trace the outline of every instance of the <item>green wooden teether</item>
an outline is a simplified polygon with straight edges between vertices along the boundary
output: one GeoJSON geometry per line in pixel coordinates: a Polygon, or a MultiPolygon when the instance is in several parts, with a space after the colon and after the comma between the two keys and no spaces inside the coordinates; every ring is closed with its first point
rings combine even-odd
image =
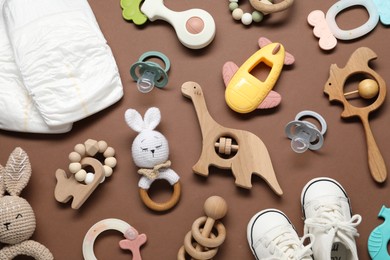
{"type": "Polygon", "coordinates": [[[140,5],[143,0],[120,0],[120,4],[123,10],[122,13],[123,18],[130,21],[132,20],[136,25],[141,25],[145,23],[148,19],[140,10],[140,5]]]}

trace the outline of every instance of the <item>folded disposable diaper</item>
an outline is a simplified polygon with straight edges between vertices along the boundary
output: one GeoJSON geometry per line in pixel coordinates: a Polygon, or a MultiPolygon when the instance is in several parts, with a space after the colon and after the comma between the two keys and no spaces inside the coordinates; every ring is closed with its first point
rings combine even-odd
{"type": "Polygon", "coordinates": [[[0,112],[0,129],[20,132],[43,133],[60,133],[67,132],[71,129],[72,125],[70,124],[54,127],[49,127],[45,122],[36,108],[33,104],[32,100],[24,86],[19,70],[15,62],[13,54],[7,34],[2,13],[2,3],[1,1],[0,10],[0,112]]]}
{"type": "Polygon", "coordinates": [[[17,66],[21,73],[24,85],[45,122],[50,126],[58,126],[77,121],[108,107],[118,101],[123,95],[123,89],[115,60],[98,25],[94,15],[87,1],[83,0],[6,0],[4,6],[4,18],[17,66]]]}

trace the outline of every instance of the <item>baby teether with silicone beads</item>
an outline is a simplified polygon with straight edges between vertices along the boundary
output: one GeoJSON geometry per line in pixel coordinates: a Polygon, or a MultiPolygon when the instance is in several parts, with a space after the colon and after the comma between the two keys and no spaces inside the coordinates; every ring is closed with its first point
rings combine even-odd
{"type": "Polygon", "coordinates": [[[121,0],[121,7],[123,8],[122,17],[127,20],[132,20],[135,24],[140,25],[146,22],[147,18],[151,21],[154,21],[160,19],[168,22],[173,26],[180,42],[185,46],[192,49],[199,49],[205,47],[211,43],[215,35],[215,23],[213,18],[207,11],[200,9],[191,9],[180,12],[176,12],[169,9],[164,5],[163,0],[146,0],[142,3],[142,1],[136,0],[134,4],[133,0],[121,0]]]}

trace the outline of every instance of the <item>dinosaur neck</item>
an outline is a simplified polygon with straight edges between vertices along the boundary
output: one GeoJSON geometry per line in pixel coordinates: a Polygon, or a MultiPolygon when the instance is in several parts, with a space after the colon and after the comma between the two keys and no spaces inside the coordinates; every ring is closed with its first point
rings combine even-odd
{"type": "Polygon", "coordinates": [[[194,105],[198,118],[202,134],[204,137],[208,130],[213,128],[217,126],[218,125],[215,121],[210,115],[208,111],[206,103],[203,95],[201,94],[193,97],[192,98],[194,105]]]}

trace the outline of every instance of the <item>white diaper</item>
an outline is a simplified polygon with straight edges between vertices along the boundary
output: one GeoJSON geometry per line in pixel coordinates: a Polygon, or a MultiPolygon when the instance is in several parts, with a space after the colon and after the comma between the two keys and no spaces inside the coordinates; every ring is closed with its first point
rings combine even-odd
{"type": "Polygon", "coordinates": [[[33,104],[31,99],[23,84],[19,70],[15,62],[13,54],[6,31],[2,12],[3,2],[0,0],[0,112],[0,129],[19,132],[42,133],[62,133],[67,132],[71,129],[72,125],[70,124],[54,127],[50,127],[46,124],[38,111],[33,104]]]}
{"type": "Polygon", "coordinates": [[[25,87],[44,120],[50,126],[57,126],[77,121],[104,109],[118,101],[123,95],[123,89],[115,60],[98,25],[90,6],[86,0],[6,0],[4,6],[4,17],[16,63],[21,73],[25,87]]]}

